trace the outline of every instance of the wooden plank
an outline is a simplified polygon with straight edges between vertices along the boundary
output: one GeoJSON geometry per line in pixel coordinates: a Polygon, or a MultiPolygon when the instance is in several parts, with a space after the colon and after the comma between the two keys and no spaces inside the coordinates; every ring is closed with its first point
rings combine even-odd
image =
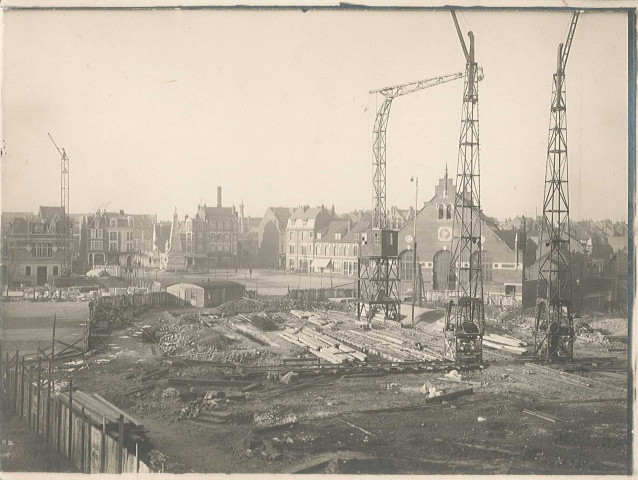
{"type": "Polygon", "coordinates": [[[524,408],[523,413],[530,415],[549,421],[553,423],[557,423],[555,418],[550,418],[550,416],[542,414],[541,413],[525,409],[524,408]]]}
{"type": "Polygon", "coordinates": [[[132,423],[136,426],[141,427],[143,426],[142,422],[141,422],[109,402],[98,394],[94,392],[93,396],[108,407],[109,407],[121,415],[132,423]]]}

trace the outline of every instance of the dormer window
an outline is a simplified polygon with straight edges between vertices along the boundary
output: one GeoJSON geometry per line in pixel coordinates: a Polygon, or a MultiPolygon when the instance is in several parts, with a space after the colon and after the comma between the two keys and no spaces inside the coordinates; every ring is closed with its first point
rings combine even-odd
{"type": "Polygon", "coordinates": [[[307,226],[308,221],[307,219],[303,219],[303,226],[307,226]]]}
{"type": "Polygon", "coordinates": [[[113,227],[117,227],[117,220],[115,219],[111,219],[110,222],[110,226],[113,227]]]}
{"type": "Polygon", "coordinates": [[[335,235],[335,240],[341,240],[341,232],[336,232],[335,235]]]}
{"type": "Polygon", "coordinates": [[[317,240],[321,240],[322,236],[322,233],[321,232],[317,232],[317,240]]]}

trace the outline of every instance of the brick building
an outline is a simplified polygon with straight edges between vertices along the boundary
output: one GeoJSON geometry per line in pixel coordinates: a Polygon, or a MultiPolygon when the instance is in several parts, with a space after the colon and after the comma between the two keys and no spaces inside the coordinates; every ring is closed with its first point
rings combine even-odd
{"type": "Polygon", "coordinates": [[[209,207],[205,204],[197,206],[197,212],[193,218],[186,216],[184,221],[180,223],[181,232],[185,235],[184,242],[184,251],[188,269],[194,271],[207,271],[212,268],[221,267],[231,268],[237,266],[239,223],[238,213],[234,207],[222,207],[222,188],[217,187],[217,207],[209,207]]]}
{"type": "Polygon", "coordinates": [[[14,286],[42,286],[46,284],[54,284],[56,279],[61,275],[64,261],[65,238],[63,229],[64,225],[64,211],[62,207],[49,207],[41,206],[37,215],[13,216],[3,216],[2,247],[3,283],[14,286]]]}
{"type": "Polygon", "coordinates": [[[82,220],[79,237],[80,253],[78,260],[83,272],[96,268],[112,266],[117,266],[120,274],[131,273],[135,267],[140,265],[140,253],[148,242],[152,241],[156,215],[136,214],[126,214],[122,209],[118,212],[99,211],[92,215],[85,215],[82,220]]]}
{"type": "MultiPolygon", "coordinates": [[[[417,262],[420,266],[425,291],[444,292],[448,289],[449,271],[451,255],[452,228],[456,187],[448,176],[446,169],[446,174],[435,188],[435,195],[416,213],[417,262]]],[[[485,293],[513,295],[520,298],[523,284],[523,265],[525,246],[525,233],[521,230],[500,230],[494,220],[481,214],[483,280],[485,293]]],[[[414,219],[409,219],[399,233],[400,271],[402,282],[402,292],[411,291],[415,274],[412,244],[410,239],[414,230],[414,219]]],[[[454,289],[454,285],[449,286],[454,289]]]]}

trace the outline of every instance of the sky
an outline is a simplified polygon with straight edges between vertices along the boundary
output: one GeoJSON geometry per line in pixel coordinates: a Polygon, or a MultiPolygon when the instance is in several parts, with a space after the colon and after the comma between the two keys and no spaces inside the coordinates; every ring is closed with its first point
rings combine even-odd
{"type": "MultiPolygon", "coordinates": [[[[317,11],[210,11],[202,10],[120,11],[6,11],[3,16],[2,127],[5,150],[1,174],[1,211],[37,211],[38,206],[60,204],[60,160],[48,132],[70,157],[70,213],[93,213],[98,207],[135,213],[157,213],[160,219],[170,219],[173,213],[194,215],[199,201],[215,206],[217,185],[223,186],[223,206],[245,204],[246,215],[262,216],[268,206],[335,205],[337,212],[372,208],[372,135],[375,113],[382,99],[368,93],[372,89],[463,71],[465,59],[449,12],[317,11]]],[[[462,31],[473,30],[476,40],[476,58],[486,75],[479,87],[481,159],[481,199],[485,214],[502,219],[516,215],[541,214],[552,84],[558,44],[565,41],[571,14],[566,12],[465,12],[459,15],[462,31]]],[[[627,220],[627,16],[619,13],[585,13],[580,16],[566,70],[571,218],[627,220]]],[[[412,176],[419,176],[419,204],[430,199],[447,166],[456,173],[463,83],[459,80],[395,99],[387,132],[387,203],[405,208],[415,203],[412,176]]]]}

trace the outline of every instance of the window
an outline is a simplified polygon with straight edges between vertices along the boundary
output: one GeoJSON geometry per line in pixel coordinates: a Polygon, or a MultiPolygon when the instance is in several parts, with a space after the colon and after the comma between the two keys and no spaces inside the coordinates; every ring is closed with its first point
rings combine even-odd
{"type": "Polygon", "coordinates": [[[96,238],[97,231],[94,229],[89,229],[89,238],[96,238]]]}
{"type": "Polygon", "coordinates": [[[379,233],[380,232],[375,232],[374,235],[374,245],[377,246],[381,245],[381,237],[379,233]]]}
{"type": "Polygon", "coordinates": [[[133,240],[133,232],[131,231],[127,231],[126,239],[130,241],[131,240],[133,240]]]}
{"type": "Polygon", "coordinates": [[[36,243],[33,251],[35,257],[40,258],[49,258],[53,257],[52,243],[36,243]]]}
{"type": "Polygon", "coordinates": [[[309,234],[309,238],[312,239],[313,237],[314,232],[312,231],[310,231],[309,234]]]}
{"type": "Polygon", "coordinates": [[[53,275],[56,276],[60,273],[58,273],[59,271],[59,267],[57,266],[53,266],[53,275]]]}
{"type": "Polygon", "coordinates": [[[103,242],[101,241],[91,241],[90,244],[90,249],[93,250],[102,250],[103,246],[103,242]]]}
{"type": "Polygon", "coordinates": [[[320,255],[320,245],[317,244],[315,247],[315,253],[316,255],[320,255]]]}
{"type": "Polygon", "coordinates": [[[129,252],[133,251],[133,244],[131,243],[127,243],[126,247],[126,251],[129,252]]]}
{"type": "Polygon", "coordinates": [[[441,203],[441,205],[438,205],[438,218],[439,220],[444,219],[444,207],[441,203]]]}
{"type": "Polygon", "coordinates": [[[329,254],[329,245],[326,244],[325,247],[325,256],[328,256],[329,254]]]}
{"type": "Polygon", "coordinates": [[[336,232],[335,235],[335,240],[341,240],[341,232],[336,232]]]}
{"type": "Polygon", "coordinates": [[[117,225],[117,220],[115,219],[111,219],[110,222],[110,226],[112,227],[116,227],[117,225]]]}
{"type": "Polygon", "coordinates": [[[110,243],[109,248],[110,251],[113,252],[117,251],[117,244],[115,243],[110,243]]]}
{"type": "Polygon", "coordinates": [[[112,241],[117,240],[117,233],[116,231],[112,231],[110,232],[109,233],[109,239],[112,241]]]}
{"type": "Polygon", "coordinates": [[[358,245],[354,245],[353,248],[353,256],[358,256],[358,245]]]}
{"type": "Polygon", "coordinates": [[[292,241],[294,240],[294,232],[290,231],[292,232],[289,232],[289,240],[292,241]]]}
{"type": "Polygon", "coordinates": [[[413,250],[406,250],[401,256],[401,263],[400,267],[401,277],[402,280],[413,281],[415,272],[414,267],[414,254],[413,250]]]}
{"type": "Polygon", "coordinates": [[[301,247],[301,255],[306,255],[307,253],[306,244],[302,244],[301,247]]]}
{"type": "Polygon", "coordinates": [[[26,276],[30,276],[31,274],[31,267],[29,266],[28,265],[25,269],[25,274],[26,276]]]}
{"type": "Polygon", "coordinates": [[[294,244],[290,244],[289,247],[289,252],[290,254],[294,254],[294,244]]]}
{"type": "Polygon", "coordinates": [[[452,205],[450,204],[448,204],[446,210],[446,219],[451,219],[452,217],[452,205]]]}
{"type": "Polygon", "coordinates": [[[303,231],[301,233],[301,240],[304,241],[305,241],[305,233],[307,232],[303,231]]]}
{"type": "Polygon", "coordinates": [[[188,253],[192,253],[192,245],[191,243],[187,243],[186,246],[186,252],[188,253]]]}

